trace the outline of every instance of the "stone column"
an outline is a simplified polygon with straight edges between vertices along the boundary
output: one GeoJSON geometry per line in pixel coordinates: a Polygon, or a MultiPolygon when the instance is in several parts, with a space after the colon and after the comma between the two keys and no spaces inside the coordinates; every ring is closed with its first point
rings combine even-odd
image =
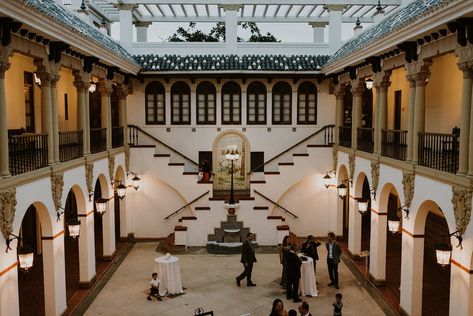
{"type": "Polygon", "coordinates": [[[120,43],[125,49],[130,50],[132,45],[133,38],[132,19],[132,10],[137,8],[137,4],[118,4],[116,5],[119,10],[120,34],[120,43]]]}
{"type": "Polygon", "coordinates": [[[107,144],[106,148],[108,149],[112,148],[111,135],[112,130],[111,121],[111,114],[110,95],[112,91],[112,80],[101,80],[99,86],[99,91],[101,94],[101,127],[106,129],[106,144],[107,144]]]}
{"type": "Polygon", "coordinates": [[[60,79],[60,64],[52,63],[50,64],[51,72],[51,101],[52,123],[53,137],[54,159],[54,163],[60,163],[59,142],[59,128],[58,124],[59,116],[58,111],[57,88],[57,83],[60,79]]]}
{"type": "Polygon", "coordinates": [[[41,121],[42,133],[47,133],[48,164],[54,164],[54,142],[53,137],[52,114],[51,87],[51,75],[43,64],[43,60],[41,59],[34,60],[37,67],[37,74],[41,81],[41,121]]]}
{"type": "Polygon", "coordinates": [[[472,101],[472,83],[473,71],[466,62],[457,64],[463,73],[463,80],[460,123],[460,133],[459,156],[459,165],[458,174],[462,174],[464,175],[468,172],[469,168],[468,164],[469,162],[469,141],[473,142],[473,139],[469,139],[470,133],[470,121],[472,101]]]}
{"type": "Polygon", "coordinates": [[[137,32],[137,42],[147,42],[147,33],[148,25],[149,27],[152,23],[153,22],[148,22],[137,21],[133,22],[136,28],[137,32]]]}
{"type": "Polygon", "coordinates": [[[343,105],[345,90],[345,86],[342,84],[338,84],[335,88],[334,94],[335,94],[336,99],[336,103],[335,124],[335,133],[334,131],[335,144],[339,145],[339,131],[341,126],[342,128],[343,124],[343,105]]]}
{"type": "Polygon", "coordinates": [[[386,242],[387,238],[387,212],[381,212],[379,201],[372,200],[370,242],[370,249],[369,272],[370,276],[376,285],[382,285],[386,279],[386,250],[387,246],[386,242]]]}
{"type": "Polygon", "coordinates": [[[294,84],[291,88],[292,88],[291,108],[292,126],[295,127],[297,126],[298,118],[298,90],[297,85],[294,84]]]}
{"type": "Polygon", "coordinates": [[[172,107],[171,94],[171,86],[170,84],[166,84],[165,87],[165,120],[166,126],[171,126],[172,119],[171,121],[172,110],[171,107],[172,107]]]}
{"type": "MultiPolygon", "coordinates": [[[[102,218],[103,240],[103,256],[104,260],[112,260],[116,250],[115,243],[115,222],[114,201],[113,197],[107,204],[106,211],[102,218]]],[[[112,191],[110,195],[114,193],[112,191]]]]}
{"type": "Polygon", "coordinates": [[[241,85],[241,112],[240,110],[241,118],[241,124],[242,126],[246,126],[248,120],[247,115],[247,89],[248,85],[244,84],[246,85],[241,85]]]}
{"type": "MultiPolygon", "coordinates": [[[[379,120],[380,108],[379,110],[380,104],[379,105],[380,97],[380,88],[377,81],[375,79],[373,83],[373,87],[376,91],[375,92],[376,97],[375,98],[374,119],[374,153],[377,154],[381,154],[382,150],[382,131],[379,126],[379,120]]],[[[375,76],[373,77],[376,77],[376,73],[375,76]]]]}
{"type": "Polygon", "coordinates": [[[228,5],[223,5],[219,6],[225,11],[225,39],[226,49],[228,53],[236,53],[237,43],[238,19],[238,12],[242,6],[237,4],[238,5],[226,4],[228,5]]]}
{"type": "Polygon", "coordinates": [[[388,89],[391,83],[389,80],[391,73],[390,71],[386,71],[375,74],[375,80],[377,89],[376,93],[377,97],[376,99],[377,111],[377,123],[376,125],[377,129],[375,135],[378,152],[381,152],[382,130],[387,130],[387,95],[388,89]]]}
{"type": "Polygon", "coordinates": [[[90,146],[90,109],[89,94],[90,92],[88,91],[91,84],[90,82],[86,85],[85,94],[85,114],[86,126],[87,132],[86,130],[87,137],[84,137],[84,146],[86,151],[86,155],[91,153],[90,146]]]}
{"type": "Polygon", "coordinates": [[[118,89],[119,105],[119,126],[123,127],[124,146],[127,146],[128,142],[127,118],[127,100],[126,100],[128,93],[128,85],[127,85],[121,84],[118,89]]]}
{"type": "Polygon", "coordinates": [[[415,81],[412,75],[406,75],[406,79],[408,80],[409,84],[409,93],[408,116],[408,121],[407,144],[407,154],[406,161],[411,162],[413,157],[414,148],[413,145],[414,123],[415,96],[416,90],[415,81]]]}
{"type": "Polygon", "coordinates": [[[43,255],[43,265],[44,287],[45,315],[62,315],[67,308],[66,299],[65,261],[64,246],[64,236],[61,234],[54,236],[42,237],[43,255]]]}
{"type": "Polygon", "coordinates": [[[365,85],[364,80],[356,79],[351,81],[351,87],[353,96],[352,119],[352,148],[355,149],[357,148],[357,130],[362,127],[362,96],[365,89],[365,85]]]}
{"type": "Polygon", "coordinates": [[[329,50],[330,54],[334,53],[341,47],[342,43],[341,37],[342,31],[342,13],[345,5],[325,5],[324,7],[329,13],[329,50]]]}
{"type": "Polygon", "coordinates": [[[93,282],[96,275],[95,245],[94,218],[93,201],[88,203],[91,210],[84,214],[78,214],[78,217],[81,223],[80,228],[80,234],[78,242],[79,244],[79,283],[81,288],[89,288],[93,282]]]}
{"type": "Polygon", "coordinates": [[[216,109],[215,116],[216,114],[215,120],[216,118],[216,125],[218,128],[221,127],[222,123],[222,84],[220,83],[216,83],[216,109]]]}
{"type": "Polygon", "coordinates": [[[309,24],[313,29],[313,42],[316,43],[324,43],[324,30],[326,25],[327,27],[328,23],[326,22],[310,22],[309,24]]]}
{"type": "Polygon", "coordinates": [[[191,85],[190,94],[190,122],[192,127],[195,127],[197,124],[197,104],[196,85],[194,84],[191,85]]]}
{"type": "Polygon", "coordinates": [[[267,120],[266,123],[267,127],[271,127],[272,123],[273,114],[273,106],[272,89],[272,85],[268,84],[267,85],[267,90],[266,101],[267,99],[266,106],[266,116],[267,120]]]}
{"type": "Polygon", "coordinates": [[[84,73],[80,71],[73,71],[74,79],[75,79],[73,83],[77,90],[77,125],[79,130],[82,130],[83,138],[83,154],[84,156],[88,154],[88,147],[87,147],[89,135],[89,128],[87,124],[87,117],[86,112],[88,112],[88,108],[86,106],[86,94],[90,93],[88,91],[90,84],[90,74],[84,73]]]}
{"type": "Polygon", "coordinates": [[[430,75],[428,68],[431,63],[429,62],[424,62],[419,71],[415,73],[416,89],[415,98],[414,115],[414,119],[413,142],[412,140],[413,148],[413,156],[412,163],[417,164],[418,162],[418,150],[419,140],[418,133],[425,131],[425,87],[427,83],[427,80],[430,75]]]}
{"type": "Polygon", "coordinates": [[[348,239],[348,249],[350,253],[354,255],[358,255],[361,253],[362,225],[362,215],[358,211],[358,204],[354,196],[349,196],[348,202],[349,204],[349,212],[348,217],[349,215],[348,239]]]}
{"type": "Polygon", "coordinates": [[[13,52],[12,48],[8,47],[1,47],[0,50],[0,177],[6,177],[10,176],[9,167],[9,160],[8,137],[8,112],[6,96],[5,85],[5,72],[9,69],[11,64],[9,59],[13,52]]]}

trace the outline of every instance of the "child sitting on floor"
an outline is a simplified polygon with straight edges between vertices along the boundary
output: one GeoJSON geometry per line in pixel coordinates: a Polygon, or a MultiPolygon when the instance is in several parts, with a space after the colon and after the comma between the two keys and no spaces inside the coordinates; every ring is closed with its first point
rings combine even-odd
{"type": "Polygon", "coordinates": [[[151,296],[155,296],[160,302],[162,300],[160,296],[159,295],[159,284],[160,282],[158,278],[157,277],[157,273],[153,273],[152,275],[152,279],[150,283],[151,287],[150,291],[150,295],[147,298],[147,300],[151,301],[151,296]]]}

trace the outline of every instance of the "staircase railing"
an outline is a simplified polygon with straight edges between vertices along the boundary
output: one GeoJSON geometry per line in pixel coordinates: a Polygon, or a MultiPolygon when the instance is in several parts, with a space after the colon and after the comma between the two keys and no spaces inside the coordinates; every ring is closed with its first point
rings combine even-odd
{"type": "Polygon", "coordinates": [[[261,164],[254,168],[249,172],[247,173],[248,175],[270,163],[276,159],[283,155],[289,151],[295,148],[304,142],[319,134],[323,131],[325,132],[324,137],[324,144],[322,145],[329,146],[333,145],[333,133],[334,125],[326,125],[314,133],[310,135],[278,154],[262,164],[261,164]]]}
{"type": "Polygon", "coordinates": [[[253,190],[254,192],[262,197],[275,205],[283,210],[287,213],[291,215],[295,218],[300,218],[292,212],[288,210],[284,207],[279,204],[268,197],[264,195],[256,190],[253,190]]]}
{"type": "Polygon", "coordinates": [[[189,161],[198,167],[198,163],[167,144],[161,141],[154,136],[145,131],[139,127],[135,125],[128,125],[129,137],[129,142],[127,142],[131,145],[138,146],[139,144],[139,133],[141,133],[149,137],[153,140],[158,143],[175,153],[181,157],[189,161]]]}
{"type": "Polygon", "coordinates": [[[184,209],[188,206],[194,203],[206,195],[210,193],[210,190],[208,190],[208,191],[204,193],[190,202],[189,202],[174,212],[170,214],[164,218],[166,220],[180,212],[180,211],[184,209]]]}

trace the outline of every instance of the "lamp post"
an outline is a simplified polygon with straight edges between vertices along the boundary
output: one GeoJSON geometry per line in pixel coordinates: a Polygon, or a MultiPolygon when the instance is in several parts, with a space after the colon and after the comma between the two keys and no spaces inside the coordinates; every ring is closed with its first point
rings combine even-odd
{"type": "Polygon", "coordinates": [[[226,154],[226,159],[230,161],[231,163],[231,182],[230,195],[229,202],[230,206],[235,204],[234,193],[234,162],[239,159],[240,156],[236,146],[228,146],[226,154]]]}

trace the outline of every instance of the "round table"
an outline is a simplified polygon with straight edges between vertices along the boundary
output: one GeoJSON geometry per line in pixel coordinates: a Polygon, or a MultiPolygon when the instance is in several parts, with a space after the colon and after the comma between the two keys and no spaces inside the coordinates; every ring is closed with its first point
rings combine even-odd
{"type": "Polygon", "coordinates": [[[301,270],[301,276],[299,284],[299,291],[302,296],[310,296],[314,297],[318,295],[314,270],[313,263],[313,258],[303,256],[308,260],[302,261],[301,270]]]}
{"type": "Polygon", "coordinates": [[[166,295],[166,293],[171,294],[177,294],[184,293],[181,283],[181,278],[180,269],[179,258],[172,256],[162,256],[155,259],[155,272],[158,273],[158,278],[160,281],[159,294],[162,296],[166,295]]]}

